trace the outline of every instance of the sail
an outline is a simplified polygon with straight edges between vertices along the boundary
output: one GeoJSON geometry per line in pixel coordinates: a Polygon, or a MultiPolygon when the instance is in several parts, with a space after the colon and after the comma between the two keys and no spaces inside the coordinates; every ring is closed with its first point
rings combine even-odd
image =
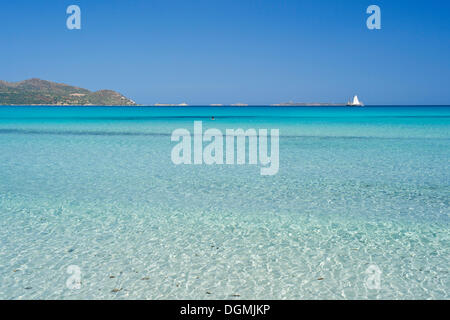
{"type": "Polygon", "coordinates": [[[359,100],[357,95],[354,95],[353,99],[349,100],[347,104],[349,106],[363,106],[363,103],[359,100]]]}

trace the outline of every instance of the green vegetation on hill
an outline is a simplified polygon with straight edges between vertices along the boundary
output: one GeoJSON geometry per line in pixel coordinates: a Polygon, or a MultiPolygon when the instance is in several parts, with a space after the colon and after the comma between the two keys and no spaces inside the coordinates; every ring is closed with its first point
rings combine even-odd
{"type": "Polygon", "coordinates": [[[44,80],[34,78],[28,80],[13,82],[0,81],[0,105],[115,105],[132,106],[137,104],[135,102],[112,90],[101,90],[93,92],[85,89],[64,84],[56,83],[44,80]]]}

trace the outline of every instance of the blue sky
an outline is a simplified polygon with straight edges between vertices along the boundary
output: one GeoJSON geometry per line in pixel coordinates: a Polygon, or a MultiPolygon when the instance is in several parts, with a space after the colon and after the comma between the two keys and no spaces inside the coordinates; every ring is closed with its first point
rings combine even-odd
{"type": "Polygon", "coordinates": [[[48,0],[44,1],[2,0],[0,10],[0,80],[17,81],[33,77],[75,85],[94,90],[106,88],[116,90],[142,104],[186,102],[190,104],[231,103],[267,104],[288,101],[344,102],[355,93],[367,104],[450,104],[450,1],[432,1],[326,0],[322,1],[280,0],[212,0],[82,1],[48,0]],[[382,30],[368,30],[366,26],[366,7],[376,3],[381,9],[382,30]],[[80,5],[82,30],[66,29],[66,8],[72,4],[80,5]]]}

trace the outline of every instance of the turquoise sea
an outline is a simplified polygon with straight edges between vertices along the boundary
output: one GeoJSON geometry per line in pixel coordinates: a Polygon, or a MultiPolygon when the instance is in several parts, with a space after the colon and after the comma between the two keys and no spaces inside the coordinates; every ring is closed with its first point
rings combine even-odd
{"type": "Polygon", "coordinates": [[[0,107],[0,299],[368,299],[450,299],[450,107],[399,107],[164,107],[0,107]],[[280,169],[275,176],[261,176],[258,165],[174,165],[171,160],[171,132],[179,127],[193,130],[194,120],[202,120],[204,128],[280,129],[280,169]],[[68,266],[79,267],[80,289],[70,288],[68,266]],[[374,267],[378,271],[376,289],[372,284],[374,267]]]}

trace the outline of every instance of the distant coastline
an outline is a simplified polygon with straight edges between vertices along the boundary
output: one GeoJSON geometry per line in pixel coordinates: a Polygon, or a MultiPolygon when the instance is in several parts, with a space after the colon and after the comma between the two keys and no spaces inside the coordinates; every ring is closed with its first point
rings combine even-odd
{"type": "MultiPolygon", "coordinates": [[[[113,90],[104,90],[92,91],[83,88],[36,78],[15,82],[9,82],[0,80],[0,107],[5,106],[19,106],[72,107],[97,107],[173,107],[263,107],[349,107],[348,103],[322,102],[293,102],[293,101],[270,104],[248,104],[244,102],[230,103],[221,103],[217,102],[208,104],[188,104],[187,102],[173,103],[138,104],[133,100],[113,90]]],[[[402,105],[385,104],[380,106],[402,106],[402,105]]],[[[448,104],[432,105],[431,106],[439,106],[448,107],[448,104]]],[[[411,104],[405,104],[404,106],[411,106],[411,104]]],[[[416,106],[424,106],[424,104],[419,104],[416,106]]]]}
{"type": "Polygon", "coordinates": [[[347,104],[345,103],[320,103],[314,102],[310,103],[294,102],[286,102],[288,103],[271,104],[271,106],[305,106],[309,107],[314,106],[334,106],[338,107],[343,106],[347,106],[347,104]]]}
{"type": "MultiPolygon", "coordinates": [[[[16,82],[9,82],[0,80],[0,106],[53,106],[57,107],[64,106],[122,106],[126,107],[139,106],[170,107],[186,107],[190,105],[185,102],[179,103],[156,103],[152,105],[141,105],[117,92],[112,90],[101,90],[93,92],[87,89],[69,85],[62,83],[58,83],[37,78],[30,79],[16,82]]],[[[315,107],[328,106],[341,107],[346,106],[346,103],[320,103],[316,102],[308,103],[307,102],[290,102],[271,104],[267,104],[267,106],[275,106],[315,107]]],[[[252,105],[242,102],[228,104],[214,103],[204,106],[219,107],[246,107],[252,105]]]]}

